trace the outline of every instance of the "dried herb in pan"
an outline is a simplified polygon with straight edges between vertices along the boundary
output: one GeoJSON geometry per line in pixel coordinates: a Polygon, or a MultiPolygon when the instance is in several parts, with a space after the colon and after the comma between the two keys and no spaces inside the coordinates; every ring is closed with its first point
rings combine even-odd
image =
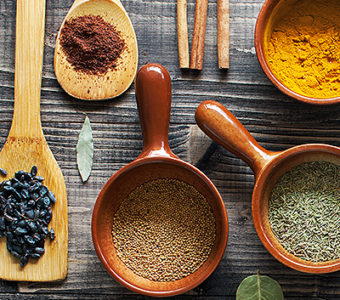
{"type": "Polygon", "coordinates": [[[340,166],[324,161],[316,161],[304,163],[295,167],[283,175],[274,187],[272,193],[269,203],[269,220],[274,234],[284,248],[295,256],[308,261],[317,262],[322,262],[334,260],[340,258],[340,166]]]}

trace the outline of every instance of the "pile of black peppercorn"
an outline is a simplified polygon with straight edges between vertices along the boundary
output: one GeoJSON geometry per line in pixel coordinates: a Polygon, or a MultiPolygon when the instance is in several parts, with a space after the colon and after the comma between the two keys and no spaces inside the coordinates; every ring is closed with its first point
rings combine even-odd
{"type": "Polygon", "coordinates": [[[48,225],[52,218],[52,212],[51,207],[56,201],[55,195],[43,184],[44,178],[37,176],[37,167],[33,166],[30,173],[21,170],[15,173],[15,177],[0,183],[0,238],[6,235],[7,241],[7,249],[11,254],[20,259],[20,264],[23,268],[28,262],[28,258],[38,259],[45,253],[44,246],[45,240],[48,236],[51,241],[55,239],[55,234],[53,229],[49,230],[48,225]]]}

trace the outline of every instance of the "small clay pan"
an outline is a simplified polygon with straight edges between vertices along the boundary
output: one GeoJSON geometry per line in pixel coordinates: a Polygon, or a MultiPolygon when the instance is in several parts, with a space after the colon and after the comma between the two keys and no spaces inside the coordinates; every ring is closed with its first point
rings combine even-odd
{"type": "Polygon", "coordinates": [[[275,184],[281,176],[294,167],[304,162],[317,161],[325,161],[340,165],[340,148],[334,146],[323,144],[307,144],[293,147],[281,152],[272,152],[261,147],[237,119],[222,105],[214,101],[205,101],[198,106],[196,113],[196,121],[199,127],[212,139],[242,159],[251,167],[255,174],[255,185],[252,198],[252,212],[255,228],[259,237],[263,244],[272,255],[281,262],[290,267],[297,270],[308,273],[326,273],[340,270],[340,259],[324,262],[315,263],[298,258],[287,251],[283,248],[274,235],[271,229],[268,218],[268,202],[270,198],[272,190],[275,184]]]}
{"type": "Polygon", "coordinates": [[[144,147],[139,157],[134,161],[121,169],[112,176],[104,186],[99,195],[95,204],[92,219],[92,233],[93,241],[98,257],[108,272],[119,282],[134,292],[157,297],[176,295],[188,291],[203,282],[216,268],[222,257],[227,243],[228,229],[228,219],[222,198],[213,184],[204,174],[193,166],[181,160],[171,152],[168,142],[168,133],[171,103],[171,79],[166,69],[158,64],[149,64],[142,67],[137,74],[135,82],[136,94],[144,141],[144,147]],[[210,255],[205,263],[197,271],[182,279],[169,282],[152,281],[137,275],[127,268],[117,256],[113,243],[112,232],[113,218],[121,203],[135,188],[146,182],[161,178],[168,178],[177,179],[192,185],[206,198],[212,209],[216,223],[216,238],[210,255]]]}
{"type": "Polygon", "coordinates": [[[288,10],[295,6],[298,1],[296,0],[266,0],[264,3],[258,16],[255,28],[255,34],[254,38],[256,53],[260,64],[263,70],[271,82],[280,90],[287,95],[300,101],[311,104],[318,105],[327,105],[340,103],[340,96],[331,98],[318,98],[306,96],[298,93],[290,89],[274,75],[267,61],[266,52],[276,22],[281,19],[288,10]]]}

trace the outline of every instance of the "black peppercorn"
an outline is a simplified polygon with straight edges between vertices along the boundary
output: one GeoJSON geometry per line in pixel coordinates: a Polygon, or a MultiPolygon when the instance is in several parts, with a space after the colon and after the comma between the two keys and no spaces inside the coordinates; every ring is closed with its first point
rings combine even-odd
{"type": "MultiPolygon", "coordinates": [[[[22,170],[15,173],[14,178],[4,181],[0,183],[0,238],[6,236],[7,240],[6,244],[9,252],[20,260],[21,268],[28,264],[29,258],[38,259],[45,253],[44,245],[47,235],[52,242],[55,238],[55,233],[53,229],[49,230],[48,225],[52,218],[52,212],[51,207],[56,201],[55,195],[43,184],[44,178],[37,175],[37,167],[33,166],[29,174],[22,170]]],[[[6,176],[7,172],[0,168],[0,175],[6,176]]]]}

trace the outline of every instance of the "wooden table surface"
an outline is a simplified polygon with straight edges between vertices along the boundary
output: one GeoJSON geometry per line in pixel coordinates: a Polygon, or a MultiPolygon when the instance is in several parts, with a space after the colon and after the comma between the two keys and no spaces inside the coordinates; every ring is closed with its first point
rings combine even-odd
{"type": "MultiPolygon", "coordinates": [[[[182,73],[178,67],[176,28],[176,0],[122,0],[136,31],[139,48],[139,65],[149,62],[159,62],[167,68],[172,78],[173,96],[170,131],[170,144],[175,154],[199,167],[214,182],[224,199],[229,219],[229,240],[223,259],[214,273],[202,285],[177,299],[235,299],[236,290],[242,279],[257,272],[274,277],[282,286],[286,299],[340,299],[340,272],[324,275],[303,274],[288,268],[273,258],[262,245],[255,231],[251,216],[251,197],[254,181],[253,173],[247,165],[223,148],[212,143],[195,126],[194,113],[198,104],[205,100],[212,99],[224,104],[245,126],[265,148],[274,151],[305,143],[326,143],[340,147],[340,105],[326,106],[313,106],[301,103],[284,95],[273,86],[262,71],[256,58],[253,38],[256,18],[264,0],[230,0],[230,70],[226,72],[219,71],[217,66],[216,31],[216,0],[209,1],[204,68],[202,73],[182,73]]],[[[42,88],[41,111],[42,125],[48,143],[64,174],[68,192],[69,238],[68,276],[65,281],[57,283],[28,283],[0,281],[0,299],[143,299],[116,283],[103,268],[95,254],[90,231],[92,209],[100,189],[112,174],[138,156],[142,147],[142,139],[133,86],[118,99],[101,102],[83,102],[70,97],[60,88],[54,75],[53,60],[56,34],[63,18],[72,4],[73,0],[47,0],[45,50],[42,88]],[[94,134],[95,156],[92,174],[88,182],[83,185],[77,170],[75,148],[85,113],[90,117],[94,134]]],[[[16,1],[0,0],[0,146],[4,144],[9,131],[13,110],[14,86],[14,61],[16,1]]],[[[195,2],[188,0],[189,36],[192,36],[195,2]]]]}

